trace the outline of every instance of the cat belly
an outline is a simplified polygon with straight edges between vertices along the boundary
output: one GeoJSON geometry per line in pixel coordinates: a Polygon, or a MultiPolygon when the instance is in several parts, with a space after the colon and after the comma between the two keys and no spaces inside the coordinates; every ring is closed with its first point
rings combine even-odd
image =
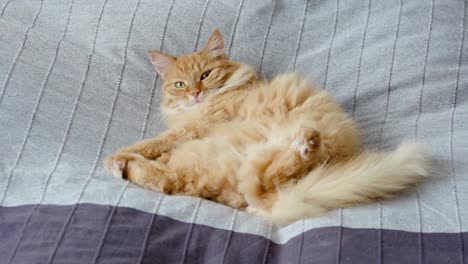
{"type": "Polygon", "coordinates": [[[212,137],[199,140],[190,141],[180,145],[170,153],[170,158],[167,164],[171,170],[175,172],[178,182],[182,185],[179,191],[180,193],[188,195],[198,196],[220,202],[233,207],[241,207],[245,204],[242,198],[238,193],[235,175],[241,163],[241,156],[239,152],[235,150],[229,142],[219,137],[212,137]]]}
{"type": "Polygon", "coordinates": [[[237,208],[241,208],[246,206],[245,202],[237,187],[237,178],[236,176],[246,154],[247,146],[251,147],[263,142],[267,128],[249,122],[241,121],[233,121],[215,125],[205,138],[188,141],[181,144],[171,151],[169,159],[167,163],[170,169],[176,173],[177,181],[182,185],[179,192],[188,195],[198,196],[209,199],[237,208]]]}

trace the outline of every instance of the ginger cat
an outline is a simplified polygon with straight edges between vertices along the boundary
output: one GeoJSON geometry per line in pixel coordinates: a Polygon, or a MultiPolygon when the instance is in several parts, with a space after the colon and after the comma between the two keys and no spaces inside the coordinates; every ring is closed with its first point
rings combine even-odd
{"type": "Polygon", "coordinates": [[[313,88],[302,78],[295,74],[280,75],[271,81],[257,82],[256,72],[251,66],[230,60],[225,53],[221,34],[216,29],[203,49],[192,54],[175,57],[156,51],[150,51],[150,58],[156,70],[163,80],[163,95],[161,109],[169,128],[157,137],[140,141],[131,146],[125,147],[105,159],[105,168],[113,175],[130,181],[145,188],[170,194],[183,194],[201,197],[250,212],[282,223],[308,216],[315,216],[335,208],[351,206],[381,198],[387,198],[419,181],[426,173],[427,159],[418,144],[404,144],[392,153],[373,153],[360,151],[357,132],[353,122],[325,91],[313,88]]]}

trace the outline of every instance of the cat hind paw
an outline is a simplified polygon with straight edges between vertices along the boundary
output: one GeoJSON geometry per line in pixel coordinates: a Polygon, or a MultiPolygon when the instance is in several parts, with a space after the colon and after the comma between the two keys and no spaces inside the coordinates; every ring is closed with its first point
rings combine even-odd
{"type": "Polygon", "coordinates": [[[317,150],[320,144],[320,133],[316,130],[312,128],[301,128],[297,136],[292,143],[292,147],[301,157],[305,161],[309,160],[311,154],[317,150]]]}

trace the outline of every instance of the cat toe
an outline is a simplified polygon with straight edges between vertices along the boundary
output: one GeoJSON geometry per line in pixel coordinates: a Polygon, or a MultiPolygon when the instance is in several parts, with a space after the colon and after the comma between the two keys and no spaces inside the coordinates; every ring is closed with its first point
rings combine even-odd
{"type": "Polygon", "coordinates": [[[125,164],[126,162],[122,160],[116,160],[112,166],[111,175],[120,179],[123,179],[124,177],[123,172],[125,168],[125,164]]]}
{"type": "Polygon", "coordinates": [[[132,155],[128,154],[116,154],[106,158],[104,162],[104,166],[107,173],[117,178],[121,179],[125,179],[125,172],[127,165],[128,161],[132,159],[132,155]]]}
{"type": "Polygon", "coordinates": [[[301,134],[301,138],[305,144],[308,151],[313,151],[319,147],[320,141],[320,133],[316,130],[312,128],[302,128],[301,134]]]}
{"type": "Polygon", "coordinates": [[[106,158],[105,162],[105,166],[104,166],[107,173],[111,175],[120,179],[124,178],[123,177],[123,171],[125,167],[126,163],[124,160],[118,158],[118,157],[113,156],[111,157],[106,158]]]}
{"type": "Polygon", "coordinates": [[[316,151],[320,144],[320,133],[316,130],[312,128],[301,128],[301,129],[298,135],[294,141],[293,140],[292,146],[299,155],[301,156],[302,160],[306,161],[309,160],[309,155],[310,155],[315,151],[316,151]]]}

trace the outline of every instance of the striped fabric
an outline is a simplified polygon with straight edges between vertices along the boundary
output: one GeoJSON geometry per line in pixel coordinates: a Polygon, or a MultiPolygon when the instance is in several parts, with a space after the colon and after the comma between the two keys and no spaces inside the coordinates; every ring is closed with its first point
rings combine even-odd
{"type": "Polygon", "coordinates": [[[468,78],[466,32],[466,2],[459,0],[345,0],[262,0],[195,0],[191,1],[173,0],[0,0],[0,231],[0,263],[395,263],[468,263],[468,183],[468,78]],[[158,49],[173,54],[189,53],[202,47],[213,28],[219,28],[223,34],[230,57],[254,65],[265,79],[295,69],[334,95],[357,121],[361,129],[364,145],[382,149],[392,149],[403,140],[422,139],[435,159],[433,173],[426,183],[413,191],[396,199],[354,208],[337,210],[322,217],[304,220],[282,227],[238,211],[198,198],[165,195],[144,190],[126,182],[106,176],[101,165],[103,158],[121,146],[156,135],[164,129],[158,109],[161,81],[147,60],[147,49],[158,49]]]}

